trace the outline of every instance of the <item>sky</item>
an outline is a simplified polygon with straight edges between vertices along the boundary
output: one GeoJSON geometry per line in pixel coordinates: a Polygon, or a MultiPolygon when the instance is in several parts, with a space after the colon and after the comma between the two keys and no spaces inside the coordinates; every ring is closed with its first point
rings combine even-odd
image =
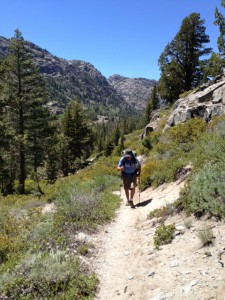
{"type": "Polygon", "coordinates": [[[9,38],[13,37],[15,28],[22,32],[24,39],[30,41],[47,50],[54,55],[69,60],[77,59],[91,63],[106,77],[116,74],[131,78],[145,78],[159,80],[160,72],[158,65],[158,59],[165,47],[175,36],[179,30],[183,19],[194,12],[200,13],[201,19],[205,20],[206,33],[210,38],[210,42],[207,46],[212,47],[214,51],[218,53],[217,44],[217,39],[219,35],[218,27],[213,24],[215,19],[214,14],[216,6],[225,16],[225,10],[220,4],[221,0],[0,0],[0,35],[9,38]]]}

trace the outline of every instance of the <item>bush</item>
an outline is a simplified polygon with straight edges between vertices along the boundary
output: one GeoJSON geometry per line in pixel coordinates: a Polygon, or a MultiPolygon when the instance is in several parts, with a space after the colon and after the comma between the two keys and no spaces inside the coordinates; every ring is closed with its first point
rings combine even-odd
{"type": "Polygon", "coordinates": [[[201,242],[203,247],[211,245],[213,242],[214,237],[212,229],[208,227],[205,228],[197,230],[197,235],[201,242]]]}
{"type": "Polygon", "coordinates": [[[82,255],[84,256],[88,254],[88,245],[87,244],[83,244],[79,246],[77,252],[82,255]]]}
{"type": "Polygon", "coordinates": [[[206,212],[213,216],[221,217],[221,218],[225,216],[225,187],[224,183],[225,179],[225,164],[220,163],[213,165],[208,162],[197,174],[193,175],[186,188],[181,194],[181,199],[184,207],[188,213],[194,213],[198,215],[202,215],[206,212]]]}
{"type": "Polygon", "coordinates": [[[190,94],[196,90],[197,89],[193,89],[193,90],[186,91],[178,96],[180,97],[178,98],[183,98],[188,96],[190,94]]]}
{"type": "Polygon", "coordinates": [[[153,179],[153,175],[157,168],[159,168],[160,162],[154,161],[155,160],[150,160],[143,168],[141,174],[141,190],[143,190],[152,185],[153,179]]]}
{"type": "Polygon", "coordinates": [[[161,226],[156,229],[153,239],[154,239],[154,245],[157,250],[158,250],[160,245],[163,245],[171,243],[172,239],[173,239],[173,235],[175,228],[174,224],[167,225],[163,224],[161,226]]]}
{"type": "Polygon", "coordinates": [[[34,254],[26,256],[22,262],[15,268],[13,272],[6,272],[0,279],[0,299],[66,299],[70,300],[77,299],[92,299],[94,296],[94,292],[98,283],[96,276],[94,275],[88,277],[81,274],[82,271],[79,265],[78,260],[72,257],[66,251],[59,251],[55,252],[51,252],[48,254],[40,254],[38,255],[34,254]]]}
{"type": "Polygon", "coordinates": [[[0,264],[1,264],[7,260],[7,256],[9,252],[10,246],[10,241],[8,236],[3,234],[0,234],[0,264]]]}
{"type": "Polygon", "coordinates": [[[205,166],[204,165],[210,161],[212,163],[225,163],[225,142],[224,138],[220,137],[216,134],[204,134],[201,138],[198,144],[195,149],[191,151],[192,161],[195,168],[196,169],[200,169],[205,166]]]}
{"type": "Polygon", "coordinates": [[[165,182],[171,182],[177,179],[177,177],[180,169],[181,170],[185,165],[186,167],[187,162],[185,158],[181,159],[180,157],[171,157],[168,159],[160,162],[160,163],[154,174],[152,176],[152,182],[154,186],[157,186],[165,182]]]}
{"type": "Polygon", "coordinates": [[[194,118],[189,120],[185,123],[179,123],[175,126],[170,129],[170,133],[174,141],[179,144],[182,143],[193,142],[197,140],[202,134],[206,129],[207,124],[206,123],[203,119],[199,118],[194,118]]]}
{"type": "MultiPolygon", "coordinates": [[[[115,210],[121,200],[118,196],[114,195],[109,191],[105,188],[112,189],[108,187],[112,184],[112,178],[107,176],[98,177],[98,175],[95,179],[82,182],[74,181],[69,181],[63,185],[59,191],[56,196],[55,203],[57,207],[57,210],[54,216],[57,222],[64,223],[72,225],[75,230],[82,229],[87,229],[91,230],[95,228],[98,224],[101,224],[108,220],[114,216],[115,210]]],[[[60,226],[59,224],[56,226],[60,226]]]]}
{"type": "Polygon", "coordinates": [[[152,148],[152,144],[150,139],[149,138],[145,138],[142,142],[142,145],[149,150],[153,149],[152,148]]]}
{"type": "Polygon", "coordinates": [[[173,214],[175,211],[176,207],[176,203],[172,204],[168,203],[169,204],[165,204],[167,205],[159,208],[157,208],[149,213],[149,217],[150,219],[153,218],[163,218],[164,221],[168,216],[174,215],[173,214]]]}

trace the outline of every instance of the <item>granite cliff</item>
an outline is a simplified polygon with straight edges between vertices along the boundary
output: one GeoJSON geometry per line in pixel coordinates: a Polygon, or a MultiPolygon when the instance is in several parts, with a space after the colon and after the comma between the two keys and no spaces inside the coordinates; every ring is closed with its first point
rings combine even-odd
{"type": "MultiPolygon", "coordinates": [[[[168,117],[164,130],[165,130],[179,123],[183,123],[192,118],[199,117],[203,119],[207,122],[210,122],[211,119],[216,116],[221,116],[225,114],[225,74],[221,74],[212,80],[210,80],[189,93],[189,94],[179,99],[174,103],[171,111],[168,117]]],[[[159,116],[159,112],[156,111],[153,115],[150,123],[146,126],[144,131],[143,136],[145,136],[152,131],[157,130],[160,119],[159,116]]]]}
{"type": "Polygon", "coordinates": [[[118,75],[113,75],[108,78],[108,80],[109,84],[114,87],[118,94],[122,96],[126,103],[130,104],[138,110],[143,110],[146,106],[146,102],[151,93],[152,89],[157,83],[157,81],[144,78],[129,78],[118,75]]]}

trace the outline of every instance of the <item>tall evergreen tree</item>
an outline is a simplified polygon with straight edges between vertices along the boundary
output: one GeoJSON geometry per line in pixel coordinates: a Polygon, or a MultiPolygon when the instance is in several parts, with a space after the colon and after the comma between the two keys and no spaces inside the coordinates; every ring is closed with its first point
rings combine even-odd
{"type": "Polygon", "coordinates": [[[16,159],[18,156],[18,169],[19,189],[20,193],[25,193],[25,181],[29,165],[30,163],[33,169],[36,173],[38,165],[43,161],[46,144],[46,138],[48,135],[48,127],[50,119],[47,109],[44,105],[46,104],[46,96],[44,82],[41,78],[39,73],[31,58],[30,54],[27,50],[26,45],[21,33],[17,28],[14,38],[11,40],[10,53],[4,62],[4,76],[3,81],[4,91],[3,96],[5,105],[4,106],[4,111],[8,117],[9,125],[14,137],[14,146],[13,153],[16,153],[16,159]]]}
{"type": "MultiPolygon", "coordinates": [[[[225,59],[225,17],[219,12],[218,8],[216,8],[215,13],[215,20],[214,24],[218,26],[219,26],[219,30],[220,34],[217,41],[218,49],[221,56],[225,59]]],[[[221,6],[225,8],[225,0],[221,0],[221,6]]]]}
{"type": "Polygon", "coordinates": [[[209,76],[216,77],[216,76],[221,74],[222,70],[222,69],[225,65],[225,61],[224,60],[219,53],[215,53],[213,52],[210,58],[204,63],[202,67],[203,67],[204,75],[203,80],[204,82],[208,81],[208,78],[209,76]]]}
{"type": "Polygon", "coordinates": [[[145,124],[149,123],[150,121],[153,110],[157,109],[159,104],[159,99],[157,91],[157,88],[155,84],[150,95],[147,100],[147,102],[145,112],[145,124]]]}
{"type": "Polygon", "coordinates": [[[64,175],[68,175],[68,172],[74,172],[76,169],[76,160],[85,159],[88,157],[93,149],[93,144],[94,144],[92,131],[89,126],[81,104],[80,104],[76,98],[68,107],[65,112],[64,116],[62,120],[63,145],[62,147],[63,155],[62,160],[63,158],[62,170],[64,175]]]}
{"type": "Polygon", "coordinates": [[[198,85],[203,78],[203,74],[200,65],[200,58],[211,53],[212,49],[205,47],[205,44],[209,43],[209,36],[205,32],[204,20],[200,19],[200,14],[196,13],[192,13],[182,21],[182,24],[180,29],[173,40],[165,48],[158,61],[160,66],[161,74],[158,87],[161,97],[170,102],[174,102],[178,98],[180,93],[190,90],[198,85]]]}
{"type": "Polygon", "coordinates": [[[112,133],[112,141],[115,146],[117,146],[119,142],[120,136],[120,131],[119,126],[117,123],[116,126],[112,133]]]}

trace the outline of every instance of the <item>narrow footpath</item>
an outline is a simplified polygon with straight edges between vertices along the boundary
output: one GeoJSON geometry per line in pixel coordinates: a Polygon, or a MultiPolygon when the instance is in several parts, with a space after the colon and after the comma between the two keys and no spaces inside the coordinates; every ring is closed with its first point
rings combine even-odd
{"type": "MultiPolygon", "coordinates": [[[[96,236],[98,253],[94,263],[95,271],[100,279],[100,285],[96,300],[110,300],[114,299],[123,300],[129,299],[142,300],[154,299],[152,297],[160,297],[161,292],[160,281],[158,284],[151,282],[155,274],[152,258],[154,254],[153,237],[150,231],[150,220],[146,220],[150,211],[173,202],[178,198],[180,189],[184,186],[184,182],[176,182],[171,184],[161,186],[154,190],[150,188],[140,194],[137,190],[134,200],[135,209],[125,206],[125,196],[123,190],[121,192],[122,203],[117,213],[115,220],[110,224],[104,227],[101,233],[96,236]]],[[[155,299],[164,299],[162,298],[154,298],[155,299]]]]}
{"type": "Polygon", "coordinates": [[[176,229],[172,243],[161,246],[159,250],[154,249],[153,240],[156,228],[160,225],[162,220],[146,218],[151,210],[173,203],[179,196],[180,191],[184,185],[184,181],[179,181],[169,184],[165,184],[155,189],[149,189],[141,193],[139,202],[139,192],[136,193],[135,201],[136,209],[125,206],[125,196],[122,191],[122,203],[113,222],[102,229],[94,238],[96,254],[93,260],[94,269],[100,279],[99,291],[96,295],[95,300],[191,300],[225,300],[225,221],[214,218],[210,218],[206,215],[199,220],[192,216],[188,217],[183,213],[171,215],[164,223],[169,224],[174,224],[176,229]],[[198,233],[208,229],[212,230],[213,234],[212,244],[204,248],[198,233]]]}

